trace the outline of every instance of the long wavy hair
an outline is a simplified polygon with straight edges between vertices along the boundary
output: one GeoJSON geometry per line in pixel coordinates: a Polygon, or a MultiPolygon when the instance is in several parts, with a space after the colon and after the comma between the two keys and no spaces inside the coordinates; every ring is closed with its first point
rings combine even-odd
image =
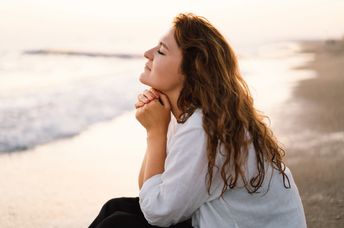
{"type": "Polygon", "coordinates": [[[245,187],[249,193],[255,193],[262,185],[265,178],[267,164],[271,164],[273,168],[281,173],[285,187],[290,189],[290,183],[288,177],[285,173],[286,168],[282,160],[285,152],[274,136],[272,131],[264,122],[265,116],[254,108],[254,103],[247,85],[240,74],[236,55],[221,33],[205,18],[189,13],[176,15],[172,24],[175,30],[174,37],[183,55],[181,70],[185,77],[184,84],[177,102],[178,107],[182,110],[182,115],[178,118],[178,122],[183,123],[197,108],[201,108],[203,115],[203,127],[207,136],[207,154],[208,162],[207,185],[209,195],[213,176],[213,170],[218,147],[223,145],[225,150],[220,152],[226,157],[220,171],[224,183],[221,195],[229,188],[234,188],[237,184],[240,177],[243,181],[245,187]],[[244,169],[248,154],[248,147],[252,142],[255,149],[258,174],[247,180],[244,169]],[[234,172],[227,173],[228,169],[234,172]]]}

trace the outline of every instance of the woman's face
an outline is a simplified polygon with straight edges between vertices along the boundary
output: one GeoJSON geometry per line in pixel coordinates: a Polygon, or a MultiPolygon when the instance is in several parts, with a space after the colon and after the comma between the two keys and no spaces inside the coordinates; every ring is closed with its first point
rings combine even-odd
{"type": "Polygon", "coordinates": [[[176,92],[180,92],[182,88],[184,79],[184,75],[180,72],[180,67],[182,59],[182,51],[178,46],[174,38],[174,29],[172,28],[164,35],[158,45],[148,50],[144,54],[145,58],[148,60],[145,66],[144,72],[140,76],[140,82],[151,87],[160,91],[166,94],[170,94],[176,92]]]}

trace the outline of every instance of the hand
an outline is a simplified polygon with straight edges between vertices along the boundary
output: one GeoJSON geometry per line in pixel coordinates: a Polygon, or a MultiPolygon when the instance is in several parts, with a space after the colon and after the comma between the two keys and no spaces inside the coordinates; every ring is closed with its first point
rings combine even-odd
{"type": "Polygon", "coordinates": [[[151,102],[146,103],[142,106],[138,107],[136,113],[136,118],[146,129],[148,135],[155,134],[162,134],[166,135],[167,133],[168,125],[170,121],[171,117],[171,106],[168,97],[164,94],[161,93],[160,96],[161,102],[156,98],[151,102]]]}
{"type": "Polygon", "coordinates": [[[146,104],[150,103],[151,101],[155,99],[159,99],[160,93],[160,92],[152,88],[151,87],[148,91],[147,88],[143,93],[138,95],[138,100],[135,105],[135,107],[136,109],[142,107],[146,104]]]}

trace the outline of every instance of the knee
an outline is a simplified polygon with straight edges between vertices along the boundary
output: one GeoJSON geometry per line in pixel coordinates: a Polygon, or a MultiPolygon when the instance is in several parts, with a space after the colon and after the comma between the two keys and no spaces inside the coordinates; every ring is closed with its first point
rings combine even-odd
{"type": "Polygon", "coordinates": [[[118,211],[132,212],[138,213],[139,209],[138,208],[139,203],[138,202],[138,197],[136,198],[125,197],[122,197],[118,198],[114,198],[107,201],[103,206],[102,210],[108,214],[118,211]]]}
{"type": "Polygon", "coordinates": [[[121,207],[121,205],[125,205],[130,202],[134,200],[135,200],[135,198],[121,197],[117,198],[113,198],[107,201],[104,205],[112,207],[121,207]]]}
{"type": "Polygon", "coordinates": [[[103,220],[97,227],[98,228],[112,228],[117,226],[126,227],[139,227],[146,226],[146,221],[136,215],[120,211],[117,211],[110,216],[103,220]]]}
{"type": "Polygon", "coordinates": [[[103,205],[114,205],[119,204],[122,200],[122,198],[113,198],[109,200],[103,205]]]}

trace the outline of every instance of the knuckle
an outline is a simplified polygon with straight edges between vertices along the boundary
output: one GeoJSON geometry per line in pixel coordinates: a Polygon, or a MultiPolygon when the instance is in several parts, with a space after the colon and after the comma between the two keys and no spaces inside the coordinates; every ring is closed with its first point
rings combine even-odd
{"type": "Polygon", "coordinates": [[[155,89],[151,88],[150,87],[149,92],[152,94],[157,94],[157,91],[155,89]]]}
{"type": "Polygon", "coordinates": [[[141,93],[138,97],[139,102],[140,101],[144,101],[144,97],[141,93]]]}
{"type": "Polygon", "coordinates": [[[152,97],[152,93],[150,91],[146,91],[148,92],[145,92],[145,96],[150,97],[148,98],[152,97]]]}

